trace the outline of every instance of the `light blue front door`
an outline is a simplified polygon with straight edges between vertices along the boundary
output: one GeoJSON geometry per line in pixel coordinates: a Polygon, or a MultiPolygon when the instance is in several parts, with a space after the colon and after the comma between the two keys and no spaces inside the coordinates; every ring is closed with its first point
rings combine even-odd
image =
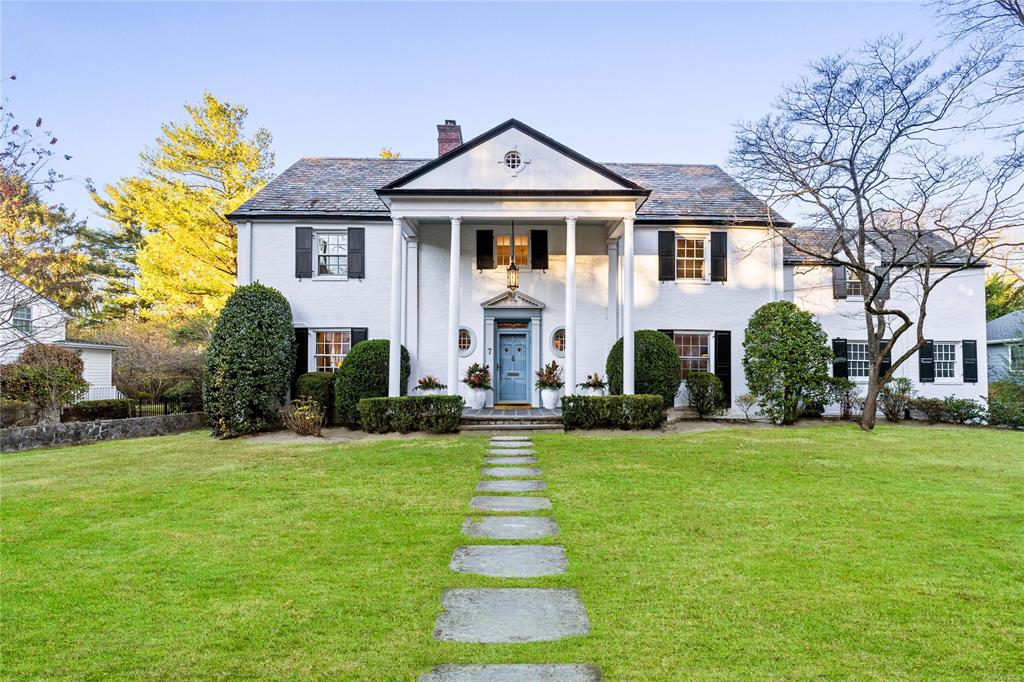
{"type": "Polygon", "coordinates": [[[497,336],[497,354],[498,360],[497,375],[498,376],[496,402],[530,402],[530,347],[528,330],[505,331],[499,330],[497,336]]]}

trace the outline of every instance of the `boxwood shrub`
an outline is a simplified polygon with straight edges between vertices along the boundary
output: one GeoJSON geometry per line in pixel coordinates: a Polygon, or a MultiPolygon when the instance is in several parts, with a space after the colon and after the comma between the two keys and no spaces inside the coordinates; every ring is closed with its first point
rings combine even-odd
{"type": "MultiPolygon", "coordinates": [[[[634,390],[636,394],[660,395],[666,408],[672,406],[680,384],[680,360],[674,341],[665,333],[654,330],[636,330],[635,338],[634,390]]],[[[621,395],[623,388],[623,341],[621,337],[613,346],[606,360],[609,389],[612,395],[621,395]]]]}
{"type": "Polygon", "coordinates": [[[694,371],[689,374],[686,381],[687,389],[688,405],[696,411],[701,419],[709,415],[721,412],[724,406],[725,398],[723,385],[721,381],[716,375],[703,371],[694,371]]]}
{"type": "Polygon", "coordinates": [[[665,421],[665,409],[662,395],[643,395],[585,396],[573,395],[562,397],[562,413],[563,425],[566,430],[603,428],[612,429],[656,429],[665,421]]]}
{"type": "Polygon", "coordinates": [[[231,437],[263,430],[280,423],[280,410],[287,394],[295,361],[294,334],[290,307],[286,299],[276,290],[258,283],[238,287],[228,299],[216,323],[206,356],[203,389],[203,402],[214,436],[231,437]]]}
{"type": "Polygon", "coordinates": [[[132,414],[132,401],[128,399],[106,399],[104,400],[88,400],[79,402],[63,411],[61,421],[66,422],[74,422],[130,418],[132,414]]]}
{"type": "MultiPolygon", "coordinates": [[[[389,339],[373,339],[357,343],[349,352],[335,378],[335,414],[339,423],[358,429],[360,422],[359,402],[365,398],[386,397],[388,393],[389,353],[389,339]]],[[[410,372],[410,360],[408,351],[403,345],[401,349],[400,378],[401,394],[405,396],[410,372]]]]}
{"type": "Polygon", "coordinates": [[[298,376],[296,382],[296,394],[295,398],[300,399],[310,398],[316,400],[320,405],[321,409],[326,417],[328,424],[336,423],[334,414],[335,372],[310,372],[298,376]]]}
{"type": "Polygon", "coordinates": [[[363,430],[372,433],[385,433],[395,431],[406,433],[419,430],[434,433],[453,433],[458,431],[464,403],[460,396],[448,396],[418,396],[366,398],[359,401],[359,412],[363,430]]]}

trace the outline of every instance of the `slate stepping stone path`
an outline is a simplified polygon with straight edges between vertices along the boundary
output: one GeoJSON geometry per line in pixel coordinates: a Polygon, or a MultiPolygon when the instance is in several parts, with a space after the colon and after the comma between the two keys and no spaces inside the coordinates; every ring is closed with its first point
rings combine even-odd
{"type": "MultiPolygon", "coordinates": [[[[522,493],[538,493],[547,490],[540,467],[526,465],[538,463],[530,436],[492,436],[477,493],[470,501],[470,510],[486,515],[466,519],[461,530],[466,538],[492,544],[469,544],[455,548],[449,567],[453,572],[508,580],[508,587],[446,589],[441,596],[441,611],[435,623],[434,638],[441,641],[496,644],[541,642],[590,635],[590,623],[585,607],[575,589],[530,587],[518,582],[565,573],[569,563],[563,546],[550,544],[493,544],[497,541],[529,541],[559,536],[559,528],[553,517],[537,514],[552,509],[550,498],[522,493]]],[[[601,682],[601,671],[592,665],[548,664],[443,664],[420,676],[420,682],[601,682]]]]}

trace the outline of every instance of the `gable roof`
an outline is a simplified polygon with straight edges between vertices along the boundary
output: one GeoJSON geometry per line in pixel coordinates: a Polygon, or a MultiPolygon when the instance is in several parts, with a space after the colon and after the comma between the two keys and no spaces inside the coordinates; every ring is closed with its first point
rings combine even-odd
{"type": "Polygon", "coordinates": [[[417,168],[383,186],[377,194],[384,195],[397,193],[407,183],[456,158],[509,130],[515,129],[562,154],[591,170],[622,186],[628,193],[644,195],[650,193],[647,189],[620,175],[606,166],[596,162],[516,119],[512,118],[475,137],[433,160],[428,161],[417,168]]]}
{"type": "Polygon", "coordinates": [[[989,321],[986,326],[988,342],[990,343],[1024,339],[1024,310],[1019,310],[989,321]]]}
{"type": "MultiPolygon", "coordinates": [[[[834,253],[838,242],[835,230],[812,228],[801,228],[793,227],[786,230],[783,247],[784,263],[790,265],[801,265],[824,264],[826,260],[803,252],[801,249],[818,253],[834,253]]],[[[900,261],[906,262],[913,254],[918,254],[924,259],[929,253],[944,252],[952,248],[952,244],[937,234],[928,232],[919,235],[909,230],[893,230],[885,233],[884,237],[878,236],[874,241],[883,258],[891,254],[892,249],[896,249],[900,261]]],[[[970,254],[964,251],[958,250],[949,254],[948,258],[940,262],[950,265],[962,265],[970,259],[970,254]]],[[[984,267],[984,263],[977,266],[984,267]]]]}

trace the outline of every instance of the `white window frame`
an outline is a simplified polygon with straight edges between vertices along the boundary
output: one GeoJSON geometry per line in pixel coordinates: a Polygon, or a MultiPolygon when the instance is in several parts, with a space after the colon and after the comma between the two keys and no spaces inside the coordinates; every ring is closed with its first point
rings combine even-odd
{"type": "MultiPolygon", "coordinates": [[[[709,330],[691,330],[673,329],[673,344],[676,348],[679,362],[679,376],[681,384],[685,384],[686,379],[682,373],[682,362],[683,356],[679,354],[679,347],[676,341],[676,336],[687,335],[707,336],[707,347],[708,351],[707,358],[707,368],[699,371],[706,371],[710,373],[714,373],[714,332],[709,330]]],[[[685,356],[689,358],[694,358],[699,356],[685,356]]]]}
{"type": "Polygon", "coordinates": [[[961,366],[962,360],[960,342],[954,341],[933,341],[933,363],[934,381],[938,384],[957,384],[962,383],[962,375],[961,366]],[[952,366],[953,376],[949,377],[939,377],[939,362],[938,358],[939,346],[951,346],[953,350],[952,366]]]}
{"type": "Polygon", "coordinates": [[[556,335],[560,332],[565,333],[565,326],[557,326],[551,333],[549,340],[549,345],[554,356],[561,358],[565,357],[564,346],[561,351],[556,347],[555,342],[556,335]]]}
{"type": "Polygon", "coordinates": [[[319,228],[313,227],[312,270],[314,280],[329,281],[347,281],[349,278],[348,274],[349,268],[349,236],[347,227],[339,228],[319,228]],[[345,260],[346,266],[345,271],[346,275],[330,274],[319,274],[319,258],[320,254],[319,245],[319,236],[345,235],[345,260]]]}
{"type": "Polygon", "coordinates": [[[11,323],[15,330],[30,337],[33,333],[33,323],[34,319],[32,306],[28,305],[17,306],[13,309],[12,314],[11,323]],[[25,311],[25,315],[19,315],[20,311],[25,311]],[[22,328],[23,325],[27,328],[22,328]]]}
{"type": "Polygon", "coordinates": [[[476,350],[476,336],[472,328],[465,326],[461,326],[459,329],[459,336],[464,331],[468,332],[470,339],[470,344],[468,349],[463,350],[460,346],[458,350],[460,357],[468,357],[476,350]]]}
{"type": "MultiPolygon", "coordinates": [[[[352,328],[336,328],[323,328],[311,329],[309,336],[308,360],[307,364],[309,372],[319,372],[317,361],[317,336],[322,333],[349,333],[349,352],[351,352],[352,346],[352,328]]],[[[347,357],[347,352],[341,357],[347,357]]],[[[334,371],[338,371],[336,366],[334,371]]]]}
{"type": "Polygon", "coordinates": [[[851,380],[858,383],[868,383],[870,376],[871,369],[870,352],[869,346],[867,340],[847,340],[847,377],[851,380]],[[864,363],[865,371],[864,375],[854,375],[851,370],[854,362],[864,363]],[[863,360],[859,359],[855,361],[852,358],[852,350],[855,345],[859,347],[863,346],[863,360]]]}
{"type": "Polygon", "coordinates": [[[673,273],[675,281],[681,282],[698,283],[706,283],[710,284],[711,247],[710,242],[710,232],[676,232],[673,247],[673,273]],[[681,240],[698,241],[703,242],[703,257],[704,261],[702,278],[685,277],[679,276],[679,255],[678,257],[679,244],[681,240]]]}
{"type": "Polygon", "coordinates": [[[1010,372],[1019,373],[1024,373],[1024,343],[1011,343],[1007,345],[1008,357],[1007,367],[1010,372]],[[1014,358],[1015,354],[1019,356],[1018,360],[1021,366],[1018,368],[1014,368],[1014,358]]]}
{"type": "MultiPolygon", "coordinates": [[[[531,251],[530,246],[531,236],[528,230],[521,231],[517,231],[515,236],[517,240],[521,238],[526,240],[525,251],[526,249],[526,259],[522,262],[517,260],[516,264],[520,271],[527,271],[531,269],[531,251]]],[[[508,267],[508,263],[504,264],[500,263],[498,255],[498,239],[501,237],[507,237],[511,238],[511,229],[504,231],[494,230],[493,249],[493,259],[496,269],[503,269],[508,267]]]]}
{"type": "Polygon", "coordinates": [[[857,277],[857,273],[851,268],[847,267],[845,270],[845,285],[848,299],[863,299],[863,292],[864,284],[862,280],[857,277]],[[851,286],[855,286],[860,289],[860,293],[852,293],[851,286]]]}

